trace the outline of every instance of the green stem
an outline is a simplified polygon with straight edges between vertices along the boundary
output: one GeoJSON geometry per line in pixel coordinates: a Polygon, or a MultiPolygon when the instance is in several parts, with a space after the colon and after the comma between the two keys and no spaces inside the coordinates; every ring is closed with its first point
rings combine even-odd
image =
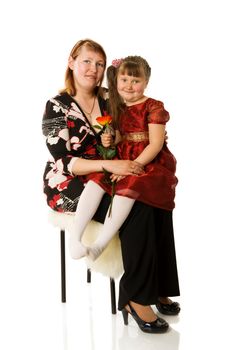
{"type": "Polygon", "coordinates": [[[115,193],[115,181],[113,181],[111,185],[112,187],[111,199],[111,203],[109,208],[108,217],[111,217],[112,211],[113,200],[115,193]]]}

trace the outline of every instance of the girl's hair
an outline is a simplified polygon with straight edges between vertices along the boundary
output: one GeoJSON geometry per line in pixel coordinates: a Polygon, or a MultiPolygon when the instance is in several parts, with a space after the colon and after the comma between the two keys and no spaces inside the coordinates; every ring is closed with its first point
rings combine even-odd
{"type": "MultiPolygon", "coordinates": [[[[76,59],[79,54],[82,47],[84,46],[88,49],[95,52],[100,54],[103,58],[105,63],[104,70],[105,72],[106,64],[106,54],[102,46],[96,42],[90,39],[83,39],[85,40],[80,40],[75,44],[70,53],[70,57],[74,59],[76,59]]],[[[67,66],[65,74],[65,87],[58,92],[63,93],[67,93],[72,96],[76,96],[76,89],[74,81],[73,72],[70,68],[71,67],[67,66]]],[[[102,91],[101,86],[104,76],[103,76],[97,88],[97,95],[100,94],[102,95],[102,91]]]]}
{"type": "Polygon", "coordinates": [[[117,80],[118,74],[126,74],[130,76],[137,77],[144,77],[148,83],[151,73],[151,69],[147,61],[143,58],[139,56],[128,56],[120,60],[114,60],[115,64],[108,67],[107,72],[107,79],[109,95],[109,111],[113,118],[114,126],[118,127],[119,120],[120,114],[124,111],[125,107],[125,103],[124,102],[118,93],[117,88],[117,80]]]}

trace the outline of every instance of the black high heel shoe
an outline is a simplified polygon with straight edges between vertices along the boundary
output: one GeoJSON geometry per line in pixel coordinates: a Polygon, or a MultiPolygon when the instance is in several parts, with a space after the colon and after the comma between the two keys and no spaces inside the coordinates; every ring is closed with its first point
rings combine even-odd
{"type": "Polygon", "coordinates": [[[178,315],[181,309],[179,303],[175,302],[170,303],[172,304],[167,304],[161,303],[158,299],[158,303],[157,301],[156,306],[159,312],[165,315],[168,315],[173,316],[178,315]]]}
{"type": "Polygon", "coordinates": [[[132,314],[131,315],[137,323],[139,327],[143,332],[150,333],[164,333],[168,330],[169,326],[169,325],[164,319],[157,317],[156,321],[151,322],[147,322],[141,319],[133,308],[129,303],[128,306],[130,310],[130,313],[126,308],[122,309],[122,313],[125,325],[128,325],[128,313],[132,314]]]}

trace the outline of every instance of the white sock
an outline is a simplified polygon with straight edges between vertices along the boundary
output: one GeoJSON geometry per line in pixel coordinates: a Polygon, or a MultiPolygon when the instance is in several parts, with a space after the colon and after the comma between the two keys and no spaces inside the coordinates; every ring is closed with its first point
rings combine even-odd
{"type": "Polygon", "coordinates": [[[89,181],[86,185],[79,199],[75,215],[74,222],[74,227],[73,231],[70,236],[69,242],[69,246],[70,254],[73,259],[79,259],[87,255],[88,248],[83,245],[81,241],[82,236],[87,225],[89,223],[96,211],[105,192],[102,188],[92,181],[89,181]]]}
{"type": "Polygon", "coordinates": [[[96,260],[97,258],[102,252],[109,242],[118,231],[126,219],[130,212],[135,201],[134,199],[129,198],[121,196],[115,195],[113,199],[112,210],[111,216],[109,218],[109,209],[106,216],[104,224],[98,237],[94,244],[88,248],[88,255],[92,260],[96,260]]]}

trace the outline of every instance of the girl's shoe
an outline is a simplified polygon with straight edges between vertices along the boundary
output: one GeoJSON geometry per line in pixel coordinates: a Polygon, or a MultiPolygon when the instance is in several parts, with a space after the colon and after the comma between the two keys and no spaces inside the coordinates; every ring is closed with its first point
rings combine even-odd
{"type": "Polygon", "coordinates": [[[94,245],[89,246],[87,249],[87,256],[93,261],[94,261],[100,256],[104,249],[105,248],[101,247],[98,245],[92,244],[94,245]]]}
{"type": "Polygon", "coordinates": [[[161,302],[158,299],[158,303],[157,301],[156,306],[159,312],[165,315],[172,315],[170,316],[178,315],[181,309],[179,303],[175,302],[173,302],[170,304],[165,304],[161,302]]]}
{"type": "Polygon", "coordinates": [[[137,323],[139,327],[143,332],[150,333],[164,333],[168,330],[169,326],[169,325],[164,319],[157,317],[156,321],[151,322],[147,322],[141,319],[131,305],[128,302],[128,306],[130,310],[129,312],[126,308],[122,309],[122,313],[125,325],[128,325],[128,313],[132,314],[131,315],[137,323]]]}
{"type": "Polygon", "coordinates": [[[78,259],[82,258],[86,256],[88,252],[87,248],[79,241],[70,237],[69,242],[69,248],[70,254],[73,260],[74,259],[78,259]]]}

